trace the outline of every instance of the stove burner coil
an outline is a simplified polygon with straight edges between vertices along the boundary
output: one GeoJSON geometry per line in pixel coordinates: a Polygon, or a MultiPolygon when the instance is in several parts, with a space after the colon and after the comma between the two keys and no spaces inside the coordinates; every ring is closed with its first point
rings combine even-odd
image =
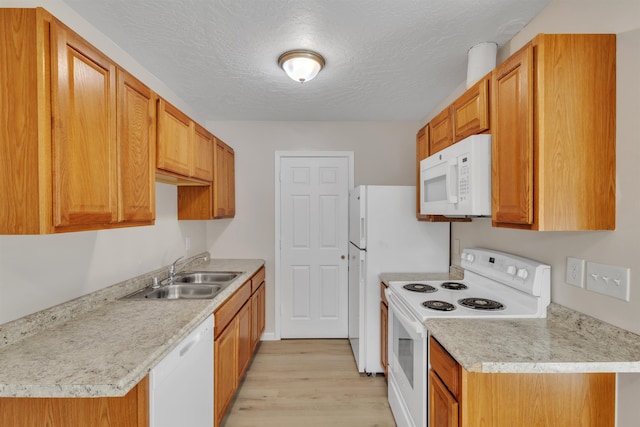
{"type": "Polygon", "coordinates": [[[465,298],[458,300],[458,303],[465,307],[473,309],[482,310],[500,310],[504,309],[504,305],[499,302],[493,300],[482,298],[465,298]]]}
{"type": "Polygon", "coordinates": [[[452,311],[456,309],[455,305],[452,304],[444,301],[434,300],[427,300],[429,301],[424,301],[422,304],[423,306],[429,309],[440,311],[452,311]]]}
{"type": "Polygon", "coordinates": [[[432,286],[427,284],[423,284],[411,283],[412,284],[407,284],[402,287],[405,289],[413,292],[417,292],[428,293],[437,291],[437,289],[436,288],[432,286]]]}
{"type": "Polygon", "coordinates": [[[447,281],[448,282],[443,282],[441,285],[442,288],[449,290],[464,290],[468,288],[465,284],[457,282],[453,282],[447,281]]]}

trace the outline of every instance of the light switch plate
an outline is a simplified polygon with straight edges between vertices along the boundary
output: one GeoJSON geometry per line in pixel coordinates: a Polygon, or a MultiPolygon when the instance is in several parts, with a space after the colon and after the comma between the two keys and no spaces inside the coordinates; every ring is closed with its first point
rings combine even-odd
{"type": "Polygon", "coordinates": [[[566,282],[575,286],[584,287],[584,280],[585,260],[571,257],[567,257],[566,274],[566,282]]]}
{"type": "Polygon", "coordinates": [[[608,265],[591,262],[587,262],[586,267],[586,289],[596,292],[629,302],[630,272],[629,268],[608,265]]]}

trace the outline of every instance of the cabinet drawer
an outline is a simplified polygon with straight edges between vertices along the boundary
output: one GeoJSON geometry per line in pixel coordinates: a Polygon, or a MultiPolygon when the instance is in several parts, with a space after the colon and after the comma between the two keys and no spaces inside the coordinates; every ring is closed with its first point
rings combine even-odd
{"type": "Polygon", "coordinates": [[[242,285],[229,299],[214,312],[215,318],[215,330],[214,337],[217,338],[218,336],[225,328],[251,296],[251,281],[249,280],[242,285]]]}
{"type": "Polygon", "coordinates": [[[251,280],[252,285],[251,286],[251,293],[253,294],[265,280],[265,268],[263,265],[257,273],[255,273],[251,280]]]}
{"type": "Polygon", "coordinates": [[[461,384],[460,377],[461,379],[460,366],[452,356],[432,337],[430,339],[430,359],[431,367],[437,374],[452,394],[458,399],[460,398],[461,384]]]}
{"type": "Polygon", "coordinates": [[[384,304],[388,306],[388,302],[385,295],[385,290],[387,287],[382,281],[380,284],[380,292],[381,300],[384,304]]]}

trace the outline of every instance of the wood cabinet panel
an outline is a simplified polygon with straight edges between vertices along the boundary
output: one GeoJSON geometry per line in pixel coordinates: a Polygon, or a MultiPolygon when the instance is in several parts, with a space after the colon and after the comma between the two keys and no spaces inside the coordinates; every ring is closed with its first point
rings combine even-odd
{"type": "Polygon", "coordinates": [[[453,118],[454,143],[472,135],[487,132],[490,125],[489,114],[490,110],[489,97],[490,76],[486,76],[469,88],[466,92],[453,102],[451,109],[453,118]]]}
{"type": "Polygon", "coordinates": [[[193,165],[193,176],[206,181],[213,181],[213,152],[214,136],[200,125],[194,124],[193,157],[192,163],[193,165]]]}
{"type": "Polygon", "coordinates": [[[381,336],[380,343],[380,359],[383,370],[385,377],[388,377],[388,305],[381,301],[380,306],[380,332],[381,336]]]}
{"type": "Polygon", "coordinates": [[[85,426],[116,427],[149,427],[149,398],[148,377],[146,377],[124,397],[92,398],[0,398],[0,425],[4,426],[21,427],[45,426],[52,427],[85,426]]]}
{"type": "Polygon", "coordinates": [[[237,376],[238,356],[238,319],[234,317],[233,321],[214,339],[214,392],[215,426],[219,426],[224,416],[226,410],[234,395],[237,386],[238,374],[237,376]]]}
{"type": "Polygon", "coordinates": [[[494,74],[495,108],[495,133],[492,138],[492,209],[494,221],[517,224],[531,224],[533,220],[533,86],[532,78],[533,68],[533,46],[527,45],[497,67],[494,74]]]}
{"type": "Polygon", "coordinates": [[[228,299],[214,311],[215,317],[214,337],[217,337],[236,316],[240,309],[251,296],[251,282],[247,281],[228,299]]]}
{"type": "Polygon", "coordinates": [[[447,107],[429,122],[430,131],[429,138],[429,155],[434,154],[443,149],[453,144],[453,128],[451,118],[451,111],[449,107],[447,107]]]}
{"type": "Polygon", "coordinates": [[[265,307],[266,287],[264,283],[260,286],[252,296],[252,317],[251,340],[252,353],[255,350],[265,329],[265,307]]]}
{"type": "Polygon", "coordinates": [[[119,194],[118,203],[119,213],[118,217],[120,222],[137,222],[152,223],[155,218],[155,165],[156,119],[156,94],[124,70],[118,70],[118,122],[119,194]]]}
{"type": "Polygon", "coordinates": [[[239,383],[250,361],[252,352],[251,331],[252,321],[251,317],[252,311],[252,301],[250,298],[240,310],[237,315],[238,323],[238,383],[239,383]]]}
{"type": "Polygon", "coordinates": [[[116,96],[116,65],[106,57],[61,24],[54,20],[51,30],[52,110],[53,123],[52,142],[54,223],[56,227],[83,224],[106,224],[116,222],[117,217],[116,96]]]}
{"type": "Polygon", "coordinates": [[[449,391],[445,385],[435,373],[432,369],[429,372],[429,385],[428,400],[430,419],[429,425],[433,427],[459,427],[459,405],[457,400],[449,391]]]}
{"type": "Polygon", "coordinates": [[[448,352],[434,339],[430,338],[429,344],[430,360],[432,370],[440,377],[442,381],[451,392],[457,400],[460,398],[461,390],[461,368],[457,361],[450,356],[448,352]]]}
{"type": "Polygon", "coordinates": [[[492,202],[494,226],[546,231],[594,230],[615,230],[615,194],[616,48],[616,36],[612,34],[539,34],[533,41],[496,68],[492,82],[494,103],[492,116],[493,124],[492,202]]]}
{"type": "Polygon", "coordinates": [[[233,149],[220,140],[216,138],[214,157],[214,181],[213,212],[215,218],[229,218],[234,217],[235,213],[235,154],[233,149]]]}
{"type": "Polygon", "coordinates": [[[0,99],[0,157],[3,163],[0,172],[0,220],[0,233],[5,234],[26,234],[49,233],[53,231],[52,219],[51,144],[51,120],[49,40],[50,24],[53,18],[42,9],[0,9],[0,61],[2,68],[0,75],[0,85],[2,92],[0,99]]]}
{"type": "Polygon", "coordinates": [[[615,373],[595,374],[489,374],[469,373],[463,370],[463,393],[465,397],[461,403],[461,427],[478,427],[482,426],[507,427],[516,426],[529,427],[548,425],[561,426],[576,425],[576,420],[580,420],[579,425],[586,427],[613,427],[615,423],[615,373]]]}
{"type": "Polygon", "coordinates": [[[252,293],[256,293],[254,292],[264,283],[266,271],[264,266],[263,265],[254,275],[251,279],[252,285],[252,293]]]}
{"type": "Polygon", "coordinates": [[[158,120],[157,153],[156,164],[158,169],[178,174],[187,177],[191,176],[192,170],[192,152],[191,121],[189,117],[181,111],[163,99],[159,99],[158,104],[158,120]]]}

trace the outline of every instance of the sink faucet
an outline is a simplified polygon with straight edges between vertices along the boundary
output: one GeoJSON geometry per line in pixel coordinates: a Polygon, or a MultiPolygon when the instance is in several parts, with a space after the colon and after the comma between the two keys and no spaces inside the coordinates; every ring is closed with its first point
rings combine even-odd
{"type": "Polygon", "coordinates": [[[183,264],[178,270],[176,266],[177,262],[184,258],[182,256],[178,258],[170,265],[169,270],[169,274],[168,278],[162,281],[162,285],[170,285],[174,283],[175,277],[176,275],[197,261],[208,261],[208,255],[204,255],[195,258],[183,264]]]}

